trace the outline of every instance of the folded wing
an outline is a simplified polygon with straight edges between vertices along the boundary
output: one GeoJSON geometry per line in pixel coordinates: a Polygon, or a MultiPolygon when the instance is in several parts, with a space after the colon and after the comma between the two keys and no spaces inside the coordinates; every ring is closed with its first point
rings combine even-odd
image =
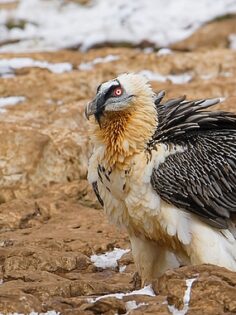
{"type": "Polygon", "coordinates": [[[178,207],[196,214],[206,221],[210,224],[218,228],[227,228],[230,220],[236,211],[236,114],[217,111],[205,111],[205,109],[217,103],[219,100],[203,100],[192,102],[185,101],[184,97],[179,99],[171,100],[164,104],[160,104],[162,98],[159,93],[156,100],[158,120],[158,127],[148,146],[155,148],[155,145],[159,143],[165,143],[169,148],[179,144],[185,151],[169,155],[166,159],[159,167],[154,169],[151,178],[151,183],[154,189],[165,201],[178,207]]]}

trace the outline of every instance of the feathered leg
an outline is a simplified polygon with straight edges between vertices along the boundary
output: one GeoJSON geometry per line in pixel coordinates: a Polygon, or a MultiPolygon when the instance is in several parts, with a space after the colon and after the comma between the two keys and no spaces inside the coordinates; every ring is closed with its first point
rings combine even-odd
{"type": "Polygon", "coordinates": [[[173,268],[179,267],[179,263],[175,255],[164,248],[159,246],[152,241],[144,238],[140,238],[133,235],[130,238],[133,256],[136,267],[141,277],[142,281],[142,286],[149,283],[154,279],[160,276],[167,270],[173,268]]]}

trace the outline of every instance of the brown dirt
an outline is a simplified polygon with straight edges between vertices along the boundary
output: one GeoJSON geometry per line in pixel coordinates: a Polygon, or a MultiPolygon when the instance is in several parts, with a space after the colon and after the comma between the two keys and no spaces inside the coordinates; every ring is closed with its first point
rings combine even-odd
{"type": "Polygon", "coordinates": [[[18,70],[14,78],[0,78],[0,97],[17,95],[26,96],[26,102],[7,108],[7,112],[0,115],[0,132],[1,136],[0,149],[0,278],[3,282],[0,286],[0,313],[4,314],[17,312],[27,314],[31,311],[43,312],[55,310],[65,314],[126,314],[130,300],[140,305],[137,309],[129,311],[129,314],[169,314],[168,303],[180,309],[183,307],[183,298],[186,287],[186,279],[196,277],[192,290],[188,314],[230,314],[236,312],[235,297],[236,278],[235,274],[224,269],[213,266],[186,267],[167,272],[160,280],[153,283],[157,297],[139,296],[126,296],[122,300],[111,296],[93,303],[88,298],[116,292],[126,292],[136,289],[133,277],[135,271],[131,254],[126,254],[119,263],[128,266],[123,273],[119,273],[119,268],[102,270],[94,266],[89,257],[94,253],[103,253],[116,247],[129,248],[129,242],[126,233],[118,230],[108,222],[100,208],[86,180],[87,163],[90,150],[87,135],[87,124],[83,114],[84,106],[93,95],[98,84],[123,72],[147,69],[167,75],[188,72],[193,76],[190,83],[176,85],[169,82],[162,83],[152,82],[153,87],[157,90],[165,89],[169,98],[185,94],[190,98],[226,97],[226,101],[218,106],[223,109],[235,111],[236,87],[236,53],[227,49],[182,53],[160,56],[154,53],[146,54],[134,49],[99,49],[84,53],[64,51],[54,53],[44,53],[17,55],[9,54],[0,55],[5,58],[24,56],[52,62],[72,62],[74,69],[71,73],[53,74],[47,70],[32,68],[18,70]],[[91,71],[80,71],[76,68],[82,62],[86,62],[109,54],[120,55],[120,60],[110,63],[96,65],[91,71]]]}

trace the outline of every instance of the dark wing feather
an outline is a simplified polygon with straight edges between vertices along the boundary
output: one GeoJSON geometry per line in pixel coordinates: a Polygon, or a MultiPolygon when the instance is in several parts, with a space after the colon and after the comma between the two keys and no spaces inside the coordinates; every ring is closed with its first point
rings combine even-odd
{"type": "Polygon", "coordinates": [[[157,109],[159,125],[149,145],[155,147],[155,144],[163,142],[170,146],[180,144],[185,147],[185,151],[168,156],[166,159],[158,168],[154,169],[151,178],[151,183],[155,191],[167,202],[174,205],[179,208],[189,211],[198,215],[210,224],[218,228],[227,228],[229,220],[236,212],[236,117],[233,113],[204,111],[204,109],[215,104],[217,100],[204,100],[193,102],[184,101],[184,97],[179,99],[170,101],[163,105],[157,105],[157,109]]]}
{"type": "Polygon", "coordinates": [[[94,192],[95,193],[97,198],[99,202],[102,207],[104,206],[104,203],[99,193],[97,182],[93,182],[92,185],[94,192]]]}
{"type": "Polygon", "coordinates": [[[164,95],[162,91],[157,94],[155,101],[158,119],[158,127],[149,144],[150,145],[160,142],[164,142],[168,141],[175,142],[184,141],[195,131],[199,133],[200,131],[230,129],[236,129],[236,114],[220,111],[206,111],[205,109],[218,103],[220,99],[215,99],[191,101],[186,101],[184,96],[176,99],[170,100],[163,104],[160,103],[164,95]]]}

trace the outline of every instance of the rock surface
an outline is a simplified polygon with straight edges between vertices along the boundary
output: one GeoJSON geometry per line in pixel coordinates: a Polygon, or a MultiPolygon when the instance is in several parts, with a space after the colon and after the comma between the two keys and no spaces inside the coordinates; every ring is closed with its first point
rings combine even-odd
{"type": "Polygon", "coordinates": [[[157,296],[137,295],[109,296],[95,300],[99,296],[120,292],[125,293],[139,288],[133,278],[135,270],[131,253],[125,254],[114,268],[98,268],[91,261],[91,254],[101,254],[116,248],[129,249],[129,241],[125,232],[117,230],[108,221],[101,210],[86,180],[87,163],[90,152],[90,148],[87,135],[87,123],[83,114],[85,104],[93,97],[98,84],[123,72],[148,70],[147,75],[154,79],[157,73],[162,74],[162,82],[151,81],[155,90],[165,89],[169,98],[185,94],[190,98],[221,97],[226,98],[224,103],[218,105],[221,109],[235,111],[236,89],[236,52],[226,49],[182,53],[178,52],[165,55],[154,53],[146,53],[139,50],[117,48],[93,50],[85,54],[67,51],[19,55],[3,54],[0,58],[26,57],[53,63],[70,62],[73,66],[72,71],[59,74],[53,73],[46,69],[32,68],[24,68],[16,70],[13,76],[0,78],[0,98],[12,96],[25,96],[25,101],[16,105],[6,107],[0,114],[0,188],[0,313],[6,314],[15,312],[28,314],[32,311],[43,312],[54,310],[63,314],[173,314],[174,310],[187,308],[187,314],[232,314],[236,312],[236,274],[214,266],[185,267],[167,272],[159,281],[154,281],[152,286],[157,296]],[[90,64],[96,58],[112,55],[120,58],[113,62],[90,64]],[[183,300],[187,288],[186,279],[193,279],[188,305],[184,305],[183,300]],[[181,79],[181,75],[187,73],[190,79],[188,83],[181,79]],[[180,84],[174,84],[177,75],[180,84]]]}

